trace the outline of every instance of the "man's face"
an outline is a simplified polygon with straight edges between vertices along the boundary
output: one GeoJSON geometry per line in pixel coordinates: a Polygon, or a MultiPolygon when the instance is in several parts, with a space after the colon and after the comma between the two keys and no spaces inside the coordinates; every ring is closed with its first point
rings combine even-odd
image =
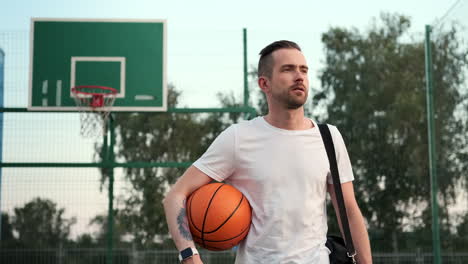
{"type": "Polygon", "coordinates": [[[270,79],[270,92],[274,103],[280,103],[288,109],[296,109],[304,105],[307,99],[309,87],[308,72],[308,67],[304,55],[298,49],[279,49],[272,53],[274,64],[270,79]]]}

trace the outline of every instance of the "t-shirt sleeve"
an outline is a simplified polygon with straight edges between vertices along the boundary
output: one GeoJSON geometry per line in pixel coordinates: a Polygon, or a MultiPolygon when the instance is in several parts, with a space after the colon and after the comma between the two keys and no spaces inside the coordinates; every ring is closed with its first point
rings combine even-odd
{"type": "Polygon", "coordinates": [[[210,177],[217,181],[223,181],[227,178],[233,173],[235,165],[235,125],[232,125],[221,133],[212,143],[205,153],[197,160],[195,161],[193,165],[200,170],[206,174],[210,177]]]}
{"type": "MultiPolygon", "coordinates": [[[[354,177],[350,160],[345,143],[339,130],[335,126],[329,125],[330,130],[334,144],[337,161],[338,170],[339,170],[340,179],[341,183],[349,182],[354,180],[354,177]]],[[[329,184],[333,184],[333,180],[330,174],[326,177],[329,184]]]]}

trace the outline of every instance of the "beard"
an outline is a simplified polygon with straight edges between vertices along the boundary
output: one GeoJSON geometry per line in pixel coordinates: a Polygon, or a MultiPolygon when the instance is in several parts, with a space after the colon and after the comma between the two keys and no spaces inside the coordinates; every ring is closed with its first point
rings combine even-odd
{"type": "Polygon", "coordinates": [[[297,96],[294,91],[291,91],[292,88],[291,88],[282,93],[277,93],[279,94],[273,93],[272,95],[274,99],[282,104],[288,109],[297,109],[303,106],[305,103],[307,99],[308,95],[308,91],[306,90],[304,91],[304,95],[302,96],[297,96]]]}
{"type": "Polygon", "coordinates": [[[297,109],[303,106],[305,103],[307,99],[307,96],[301,97],[295,97],[289,96],[286,101],[287,110],[288,109],[297,109]]]}

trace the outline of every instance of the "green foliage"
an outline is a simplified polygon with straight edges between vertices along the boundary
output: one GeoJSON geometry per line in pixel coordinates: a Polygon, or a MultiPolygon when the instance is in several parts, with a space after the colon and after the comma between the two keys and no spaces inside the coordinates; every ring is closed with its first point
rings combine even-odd
{"type": "Polygon", "coordinates": [[[457,226],[457,230],[456,232],[457,236],[454,237],[454,241],[452,249],[453,252],[462,252],[467,250],[468,232],[468,214],[463,215],[465,216],[460,217],[461,219],[461,223],[457,226]]]}
{"type": "MultiPolygon", "coordinates": [[[[379,24],[375,23],[367,32],[362,33],[355,29],[332,28],[322,36],[326,54],[326,64],[320,76],[323,90],[315,95],[315,105],[327,101],[328,122],[337,126],[343,133],[353,165],[356,179],[356,193],[364,215],[368,220],[371,232],[386,238],[392,238],[394,251],[403,246],[404,239],[395,235],[419,230],[430,237],[430,187],[428,167],[428,155],[424,55],[424,41],[415,41],[408,32],[411,24],[410,19],[404,16],[383,14],[379,24]]],[[[461,89],[465,77],[463,70],[468,65],[466,49],[459,40],[456,27],[447,32],[442,32],[437,35],[433,43],[433,57],[435,88],[438,163],[441,212],[442,219],[448,219],[447,207],[453,204],[457,185],[462,177],[466,177],[466,171],[468,164],[466,157],[467,149],[457,147],[467,142],[466,120],[457,118],[458,105],[464,100],[461,89]]],[[[449,230],[449,221],[443,221],[443,230],[449,230]]],[[[430,241],[425,246],[430,247],[430,241]]]]}
{"type": "Polygon", "coordinates": [[[23,248],[56,248],[61,244],[66,243],[69,239],[71,226],[76,223],[76,219],[72,218],[68,219],[64,217],[65,209],[63,208],[57,208],[57,204],[50,200],[39,198],[35,198],[21,207],[14,208],[14,215],[12,219],[11,225],[17,234],[17,241],[23,248]]]}
{"type": "Polygon", "coordinates": [[[10,218],[8,214],[6,213],[1,213],[1,228],[0,230],[2,231],[0,239],[2,241],[13,239],[13,228],[10,222],[10,218]]]}
{"type": "Polygon", "coordinates": [[[0,238],[1,244],[0,244],[2,248],[8,248],[15,247],[18,242],[17,241],[14,237],[13,232],[14,230],[10,220],[12,218],[6,213],[1,213],[1,236],[0,238]]]}

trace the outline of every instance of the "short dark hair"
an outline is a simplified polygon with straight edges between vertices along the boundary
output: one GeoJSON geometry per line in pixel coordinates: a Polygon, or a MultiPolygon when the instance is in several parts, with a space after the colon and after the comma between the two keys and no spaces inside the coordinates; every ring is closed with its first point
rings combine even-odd
{"type": "Polygon", "coordinates": [[[281,49],[296,49],[300,51],[301,51],[301,49],[298,44],[294,42],[286,40],[279,40],[281,41],[276,41],[270,44],[264,48],[259,53],[260,57],[258,65],[258,77],[263,76],[271,77],[272,72],[274,63],[273,58],[271,55],[274,51],[281,49]]]}

